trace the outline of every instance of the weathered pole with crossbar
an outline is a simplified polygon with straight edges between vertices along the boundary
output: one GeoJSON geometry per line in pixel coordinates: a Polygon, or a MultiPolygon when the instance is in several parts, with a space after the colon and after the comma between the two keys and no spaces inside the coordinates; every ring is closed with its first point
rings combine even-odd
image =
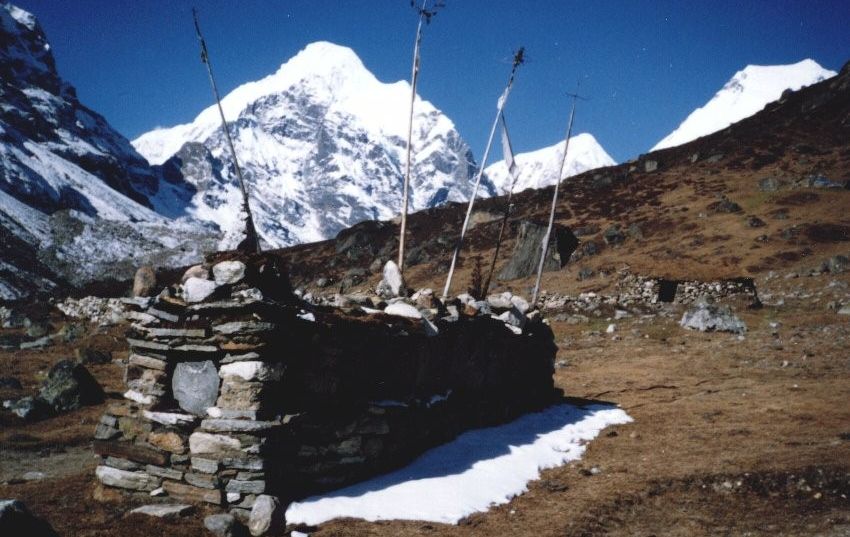
{"type": "Polygon", "coordinates": [[[473,189],[471,194],[462,228],[454,250],[442,297],[445,300],[448,296],[454,271],[468,226],[474,204],[489,154],[495,132],[512,87],[518,67],[524,63],[524,47],[521,47],[515,54],[509,79],[506,87],[497,104],[497,113],[491,128],[488,139],[473,189]]]}
{"type": "Polygon", "coordinates": [[[254,223],[247,190],[241,168],[239,164],[231,136],[229,132],[222,106],[220,97],[214,77],[207,47],[199,25],[197,10],[193,8],[192,10],[197,37],[201,51],[201,60],[206,66],[211,86],[221,119],[223,132],[232,157],[243,199],[243,209],[246,215],[245,220],[245,239],[239,244],[238,249],[246,251],[260,253],[261,249],[258,235],[254,223]]]}
{"type": "Polygon", "coordinates": [[[539,293],[543,269],[548,251],[551,233],[553,228],[555,212],[557,204],[559,188],[562,181],[563,172],[565,167],[576,107],[576,102],[581,97],[577,94],[569,94],[572,98],[572,104],[569,118],[564,150],[558,174],[558,179],[555,185],[547,230],[542,242],[541,249],[541,255],[536,277],[536,281],[533,289],[531,303],[532,308],[536,306],[539,293]]]}

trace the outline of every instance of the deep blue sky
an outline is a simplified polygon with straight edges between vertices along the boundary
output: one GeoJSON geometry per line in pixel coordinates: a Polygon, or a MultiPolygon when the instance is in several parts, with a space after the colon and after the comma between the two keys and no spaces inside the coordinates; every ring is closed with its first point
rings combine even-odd
{"type": "MultiPolygon", "coordinates": [[[[616,161],[624,161],[646,151],[677,126],[695,108],[706,102],[735,72],[748,64],[790,64],[809,57],[836,71],[850,58],[850,0],[672,1],[446,0],[447,5],[425,30],[419,93],[449,115],[480,160],[497,98],[506,82],[512,50],[524,44],[531,61],[521,70],[507,109],[515,151],[528,151],[557,142],[563,134],[568,106],[566,91],[573,91],[580,78],[580,92],[592,99],[579,105],[575,131],[593,133],[616,161]]],[[[38,17],[51,42],[61,76],[77,87],[81,101],[105,116],[120,131],[131,139],[154,127],[188,122],[212,102],[192,27],[190,8],[197,4],[220,86],[224,93],[245,82],[267,76],[309,42],[326,40],[352,47],[382,82],[408,79],[416,17],[407,0],[209,0],[15,0],[38,17]]]]}

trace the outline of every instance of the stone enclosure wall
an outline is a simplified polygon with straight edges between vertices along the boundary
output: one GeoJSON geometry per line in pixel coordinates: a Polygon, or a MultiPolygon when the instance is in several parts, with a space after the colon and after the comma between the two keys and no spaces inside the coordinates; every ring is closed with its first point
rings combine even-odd
{"type": "Polygon", "coordinates": [[[155,298],[128,300],[134,310],[127,315],[135,321],[127,337],[131,353],[127,365],[125,402],[111,406],[97,427],[95,449],[102,459],[96,471],[102,485],[130,491],[167,495],[181,501],[206,502],[238,509],[250,509],[256,494],[266,493],[289,499],[349,483],[404,464],[427,448],[450,439],[465,429],[502,422],[551,403],[555,394],[552,376],[556,347],[547,324],[529,321],[519,335],[491,316],[435,316],[432,322],[354,309],[348,311],[298,303],[289,292],[288,281],[275,264],[261,257],[246,261],[224,261],[208,269],[198,266],[179,288],[167,290],[155,298]]]}

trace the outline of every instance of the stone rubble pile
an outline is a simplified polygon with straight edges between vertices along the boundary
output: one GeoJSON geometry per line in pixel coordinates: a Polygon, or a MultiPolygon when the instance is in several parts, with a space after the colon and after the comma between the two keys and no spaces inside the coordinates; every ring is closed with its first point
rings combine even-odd
{"type": "Polygon", "coordinates": [[[541,310],[545,312],[566,312],[584,314],[597,312],[601,315],[603,309],[618,309],[631,310],[635,309],[658,310],[663,302],[660,297],[662,286],[669,286],[673,291],[672,303],[688,305],[697,303],[702,300],[715,301],[734,296],[746,295],[756,298],[752,281],[745,278],[704,282],[700,281],[674,281],[635,275],[627,273],[618,280],[615,294],[605,294],[593,292],[584,292],[574,296],[555,293],[541,293],[541,310]]]}
{"type": "Polygon", "coordinates": [[[56,307],[67,316],[102,326],[115,325],[124,321],[125,306],[124,302],[128,299],[106,298],[102,298],[91,296],[87,296],[79,299],[68,298],[56,304],[56,307]]]}

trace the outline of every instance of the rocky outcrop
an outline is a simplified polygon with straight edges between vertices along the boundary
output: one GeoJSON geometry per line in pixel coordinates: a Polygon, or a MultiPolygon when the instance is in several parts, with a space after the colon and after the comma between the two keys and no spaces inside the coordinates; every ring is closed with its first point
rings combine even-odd
{"type": "MultiPolygon", "coordinates": [[[[542,252],[541,247],[547,229],[546,225],[523,220],[519,225],[515,247],[510,259],[499,274],[499,278],[503,280],[510,280],[529,276],[536,274],[542,252]]],[[[579,244],[578,240],[569,228],[555,224],[551,234],[547,256],[544,266],[544,271],[558,270],[564,267],[579,244]]]]}

